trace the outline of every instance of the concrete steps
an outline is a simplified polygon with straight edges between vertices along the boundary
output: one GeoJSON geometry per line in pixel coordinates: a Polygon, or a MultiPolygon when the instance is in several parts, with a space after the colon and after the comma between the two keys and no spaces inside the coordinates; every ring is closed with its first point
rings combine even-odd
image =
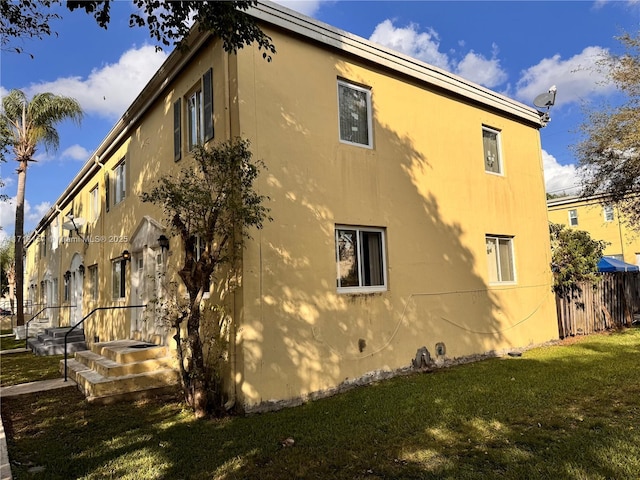
{"type": "MultiPolygon", "coordinates": [[[[53,328],[45,328],[43,332],[38,334],[34,337],[27,340],[27,348],[31,349],[35,354],[44,356],[49,355],[55,355],[64,354],[64,342],[65,336],[72,327],[57,327],[53,328]]],[[[84,333],[83,329],[76,329],[71,332],[67,338],[67,353],[70,354],[87,349],[84,333]]]]}
{"type": "MultiPolygon", "coordinates": [[[[67,361],[67,375],[77,383],[78,387],[90,402],[108,403],[121,400],[141,398],[174,391],[179,379],[175,361],[171,355],[168,348],[134,340],[121,340],[117,341],[92,344],[91,350],[76,352],[75,357],[67,361]]],[[[64,374],[64,361],[61,361],[60,368],[64,374]]]]}

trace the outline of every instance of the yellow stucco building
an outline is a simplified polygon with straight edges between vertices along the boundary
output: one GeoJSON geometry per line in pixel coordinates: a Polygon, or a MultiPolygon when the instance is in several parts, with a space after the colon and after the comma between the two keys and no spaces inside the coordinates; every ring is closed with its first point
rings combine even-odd
{"type": "Polygon", "coordinates": [[[550,222],[564,225],[588,232],[594,240],[602,240],[608,243],[603,255],[616,258],[631,264],[640,265],[640,237],[637,232],[630,228],[624,217],[616,206],[612,204],[607,204],[606,197],[596,196],[586,198],[573,196],[563,197],[547,201],[550,222]]]}
{"type": "MultiPolygon", "coordinates": [[[[260,193],[269,196],[272,221],[253,234],[243,253],[240,284],[227,299],[233,326],[231,331],[229,395],[249,411],[273,401],[293,401],[337,386],[407,368],[423,345],[437,362],[542,343],[558,336],[552,280],[539,130],[542,122],[536,110],[444,71],[274,4],[261,4],[252,11],[275,44],[278,52],[269,64],[255,47],[227,55],[217,40],[194,31],[188,52],[173,52],[38,225],[27,251],[26,294],[52,305],[70,306],[52,314],[59,325],[76,323],[95,307],[146,304],[158,289],[158,272],[171,277],[182,260],[177,237],[172,237],[160,210],[139,200],[156,178],[189,162],[191,144],[241,137],[251,140],[253,155],[268,166],[257,183],[260,193]],[[168,249],[160,247],[161,235],[171,237],[168,249]],[[124,250],[131,254],[131,262],[122,262],[124,250]],[[73,232],[77,225],[84,241],[73,232]]],[[[89,342],[135,337],[170,344],[170,334],[143,308],[93,314],[83,325],[89,342]]]]}

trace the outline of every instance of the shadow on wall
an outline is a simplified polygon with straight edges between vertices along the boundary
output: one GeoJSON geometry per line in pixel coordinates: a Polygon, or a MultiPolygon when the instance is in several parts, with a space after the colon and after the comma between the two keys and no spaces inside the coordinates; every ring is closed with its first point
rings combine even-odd
{"type": "MultiPolygon", "coordinates": [[[[307,105],[271,84],[258,84],[258,97],[267,97],[275,106],[271,118],[276,118],[264,138],[286,138],[285,154],[255,145],[269,167],[263,179],[263,192],[271,197],[273,223],[254,235],[259,244],[260,272],[249,272],[258,277],[260,295],[250,313],[261,317],[259,323],[251,318],[243,329],[244,392],[250,403],[286,396],[292,398],[329,388],[371,372],[409,367],[419,348],[425,345],[433,357],[439,352],[444,359],[508,348],[510,340],[506,333],[535,314],[548,297],[548,285],[539,286],[539,295],[507,294],[519,299],[503,304],[507,288],[496,294],[478,273],[487,267],[477,256],[485,247],[484,231],[467,232],[461,222],[475,214],[471,212],[455,212],[449,201],[457,185],[434,185],[430,177],[444,178],[436,169],[452,169],[455,158],[427,158],[423,143],[416,147],[419,119],[407,119],[401,131],[383,123],[377,105],[373,103],[375,150],[342,145],[320,149],[317,144],[336,145],[334,129],[323,129],[328,138],[315,139],[303,112],[318,111],[319,105],[307,105]],[[389,287],[387,292],[362,295],[337,293],[335,281],[335,226],[341,224],[383,227],[386,231],[389,287]],[[248,377],[260,379],[260,386],[252,385],[248,377]],[[479,242],[472,251],[468,242],[479,242]],[[371,192],[366,197],[358,196],[358,192],[371,192]],[[442,211],[443,201],[447,206],[447,216],[442,211]]],[[[338,63],[339,75],[359,81],[358,73],[338,63]]]]}

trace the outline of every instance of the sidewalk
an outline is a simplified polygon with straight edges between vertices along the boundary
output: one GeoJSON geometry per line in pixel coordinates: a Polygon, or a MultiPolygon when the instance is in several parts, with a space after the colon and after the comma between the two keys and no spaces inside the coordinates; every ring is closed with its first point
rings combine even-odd
{"type": "MultiPolygon", "coordinates": [[[[38,392],[67,387],[76,386],[76,384],[73,380],[69,379],[65,382],[63,378],[40,381],[8,386],[4,387],[0,387],[0,399],[6,397],[38,392]]],[[[12,476],[11,472],[4,427],[0,418],[0,480],[12,480],[12,476]]],[[[12,352],[17,353],[13,350],[1,352],[6,353],[12,352]]],[[[15,349],[19,351],[22,349],[15,349]]]]}
{"type": "Polygon", "coordinates": [[[0,356],[6,354],[10,354],[25,353],[30,352],[32,351],[26,348],[15,348],[17,349],[5,350],[0,350],[0,356]]]}

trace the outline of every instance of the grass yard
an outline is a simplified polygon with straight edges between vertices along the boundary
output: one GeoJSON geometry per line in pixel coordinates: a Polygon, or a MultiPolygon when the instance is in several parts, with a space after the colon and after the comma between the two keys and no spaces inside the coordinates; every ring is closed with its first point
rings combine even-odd
{"type": "Polygon", "coordinates": [[[261,415],[197,421],[177,403],[142,402],[107,406],[88,405],[74,388],[2,400],[2,412],[15,479],[34,478],[29,468],[45,467],[35,478],[84,479],[366,479],[638,479],[640,475],[640,328],[620,333],[588,337],[572,344],[534,349],[517,358],[493,359],[434,372],[398,378],[298,407],[261,415]],[[281,445],[287,437],[296,440],[293,446],[281,445]]]}
{"type": "Polygon", "coordinates": [[[13,336],[12,330],[1,330],[0,333],[0,341],[0,350],[9,350],[19,348],[25,348],[25,339],[20,340],[16,340],[14,334],[13,336]],[[12,335],[10,336],[3,336],[5,335],[12,335]]]}
{"type": "MultiPolygon", "coordinates": [[[[0,356],[0,386],[6,386],[19,384],[48,379],[60,378],[59,367],[59,362],[63,357],[62,355],[50,356],[35,356],[29,352],[27,353],[17,353],[5,354],[0,356]]],[[[0,350],[9,350],[17,348],[24,348],[25,344],[24,340],[15,341],[15,337],[11,337],[0,337],[0,350]]],[[[1,334],[12,333],[9,331],[0,331],[1,334]]]]}
{"type": "Polygon", "coordinates": [[[59,371],[59,361],[63,359],[63,355],[46,356],[36,356],[30,352],[25,353],[7,354],[0,356],[0,386],[5,386],[14,385],[42,380],[61,378],[59,371]]]}

